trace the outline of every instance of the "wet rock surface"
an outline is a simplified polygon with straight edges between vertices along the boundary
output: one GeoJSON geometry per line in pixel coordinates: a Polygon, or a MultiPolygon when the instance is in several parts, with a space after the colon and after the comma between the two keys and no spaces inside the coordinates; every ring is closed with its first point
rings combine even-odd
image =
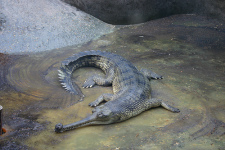
{"type": "MultiPolygon", "coordinates": [[[[8,58],[4,61],[6,73],[0,76],[7,84],[2,84],[0,91],[0,101],[4,108],[4,118],[3,127],[8,130],[7,134],[0,138],[0,145],[5,149],[9,148],[18,149],[126,149],[224,149],[225,126],[224,109],[225,104],[224,99],[225,91],[224,84],[224,72],[225,64],[224,59],[225,27],[223,23],[217,20],[210,20],[209,18],[195,15],[178,15],[149,22],[143,24],[126,27],[80,46],[69,47],[50,51],[21,56],[13,55],[3,55],[0,57],[8,58]],[[74,122],[86,117],[91,114],[91,108],[87,105],[103,93],[112,93],[111,87],[104,87],[98,86],[88,89],[81,89],[85,96],[84,101],[79,101],[79,97],[70,94],[62,88],[58,80],[57,70],[60,66],[61,61],[75,53],[93,49],[93,47],[100,50],[112,52],[120,55],[131,61],[138,68],[151,68],[156,72],[163,75],[164,79],[160,81],[151,81],[152,91],[152,96],[169,102],[170,104],[179,108],[181,112],[177,114],[172,113],[161,108],[152,109],[121,123],[86,127],[56,135],[54,131],[55,124],[62,122],[66,124],[74,122]],[[8,67],[7,62],[11,64],[8,67]]],[[[84,68],[76,71],[73,75],[73,81],[80,87],[87,78],[92,74],[98,74],[102,75],[102,72],[94,68],[84,68]]]]}

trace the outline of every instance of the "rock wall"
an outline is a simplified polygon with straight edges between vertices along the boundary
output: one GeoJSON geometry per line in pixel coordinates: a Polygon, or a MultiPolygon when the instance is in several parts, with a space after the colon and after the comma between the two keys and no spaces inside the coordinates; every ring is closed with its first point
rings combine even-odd
{"type": "Polygon", "coordinates": [[[61,0],[84,11],[94,16],[99,19],[111,24],[132,24],[139,23],[151,20],[168,16],[175,14],[182,14],[193,13],[211,15],[223,18],[224,14],[224,6],[225,2],[222,0],[216,0],[212,1],[208,0],[154,0],[115,0],[111,1],[101,0],[93,0],[95,1],[87,0],[61,0]]]}

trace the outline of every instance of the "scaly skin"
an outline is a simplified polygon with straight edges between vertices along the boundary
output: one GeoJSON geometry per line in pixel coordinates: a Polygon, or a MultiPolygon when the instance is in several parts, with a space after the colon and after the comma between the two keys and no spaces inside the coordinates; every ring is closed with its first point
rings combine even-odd
{"type": "Polygon", "coordinates": [[[73,129],[84,126],[100,124],[108,124],[120,122],[126,120],[139,114],[142,112],[151,108],[161,106],[173,112],[180,112],[179,109],[175,108],[171,106],[159,99],[151,98],[150,91],[150,79],[162,79],[162,77],[151,71],[146,69],[141,69],[139,72],[134,65],[122,57],[118,55],[107,52],[95,51],[87,51],[85,52],[81,52],[70,57],[63,61],[61,67],[59,71],[59,76],[61,80],[63,86],[67,90],[74,94],[78,94],[77,90],[72,86],[71,77],[72,72],[78,68],[88,66],[96,67],[101,69],[105,72],[106,76],[102,77],[96,75],[91,77],[86,80],[83,86],[85,88],[90,88],[96,85],[112,85],[114,94],[110,94],[106,93],[102,95],[94,101],[88,105],[92,107],[95,107],[92,115],[80,121],[67,125],[63,125],[60,123],[55,126],[55,132],[61,132],[73,129]],[[105,104],[98,106],[102,101],[107,101],[105,104]]]}

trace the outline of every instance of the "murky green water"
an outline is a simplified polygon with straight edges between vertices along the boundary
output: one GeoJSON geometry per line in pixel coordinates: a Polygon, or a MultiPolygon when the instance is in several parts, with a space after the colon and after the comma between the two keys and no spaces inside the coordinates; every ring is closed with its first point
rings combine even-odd
{"type": "MultiPolygon", "coordinates": [[[[0,137],[0,143],[3,148],[11,147],[35,149],[125,149],[206,149],[223,149],[225,146],[225,103],[224,99],[225,95],[225,27],[223,23],[202,17],[191,15],[181,15],[157,20],[142,24],[126,27],[80,46],[81,47],[72,47],[24,56],[10,56],[7,64],[2,67],[4,83],[0,92],[1,98],[1,104],[4,108],[4,127],[9,131],[4,136],[0,137]],[[60,122],[67,124],[80,120],[91,113],[91,109],[88,104],[96,99],[100,94],[113,92],[111,87],[95,87],[91,89],[81,89],[85,96],[84,100],[79,102],[79,97],[67,93],[60,85],[58,80],[57,71],[60,65],[61,61],[75,53],[92,49],[112,52],[118,54],[128,59],[139,68],[151,68],[156,72],[164,76],[164,79],[159,81],[151,81],[152,85],[152,93],[153,97],[161,98],[182,111],[178,114],[172,113],[162,108],[156,108],[145,112],[131,119],[121,123],[86,127],[59,134],[54,133],[54,125],[60,122]]],[[[73,79],[80,87],[89,75],[93,73],[103,74],[101,71],[93,68],[78,69],[73,75],[73,79]]]]}

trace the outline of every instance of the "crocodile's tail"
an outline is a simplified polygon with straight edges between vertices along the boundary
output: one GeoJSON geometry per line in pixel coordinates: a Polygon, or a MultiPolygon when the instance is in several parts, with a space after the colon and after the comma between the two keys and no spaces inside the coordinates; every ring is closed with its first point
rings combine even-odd
{"type": "Polygon", "coordinates": [[[71,78],[71,74],[72,76],[73,71],[81,67],[86,66],[90,66],[87,64],[89,63],[85,61],[84,58],[91,55],[95,55],[100,56],[105,54],[108,52],[104,52],[91,50],[92,51],[87,51],[78,53],[64,60],[61,65],[58,75],[59,75],[60,81],[62,85],[65,89],[71,93],[76,95],[80,95],[81,97],[85,97],[84,96],[80,89],[77,85],[72,83],[71,78]]]}
{"type": "Polygon", "coordinates": [[[79,93],[81,92],[82,93],[79,89],[79,92],[77,89],[76,91],[71,81],[71,74],[70,74],[62,67],[61,66],[60,70],[57,71],[60,73],[58,73],[62,87],[63,87],[68,91],[71,93],[75,94],[76,95],[80,95],[79,93]]]}

